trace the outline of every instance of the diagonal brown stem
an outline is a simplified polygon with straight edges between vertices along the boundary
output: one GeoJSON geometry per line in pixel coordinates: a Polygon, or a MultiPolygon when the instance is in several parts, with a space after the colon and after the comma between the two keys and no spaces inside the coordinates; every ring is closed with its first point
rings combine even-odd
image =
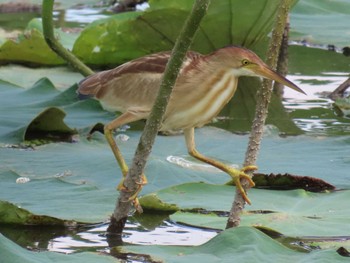
{"type": "MultiPolygon", "coordinates": [[[[268,111],[268,107],[272,92],[272,80],[263,80],[262,87],[257,94],[257,102],[255,114],[249,141],[243,166],[255,165],[259,151],[263,133],[263,129],[268,111]]],[[[276,68],[279,52],[281,45],[284,31],[288,17],[289,11],[294,0],[281,0],[278,8],[274,27],[267,54],[267,64],[272,68],[276,68]]],[[[245,205],[245,201],[242,195],[239,191],[236,191],[235,197],[226,226],[226,228],[230,228],[238,226],[240,222],[240,215],[243,210],[245,205]]],[[[249,184],[247,180],[242,180],[242,185],[246,191],[249,187],[249,184]]]]}
{"type": "Polygon", "coordinates": [[[171,58],[170,59],[165,70],[160,89],[151,113],[148,119],[144,130],[141,136],[132,164],[124,181],[125,187],[131,191],[121,191],[107,231],[110,236],[121,234],[124,228],[126,220],[131,208],[130,198],[139,185],[136,184],[141,181],[145,165],[148,157],[152,149],[153,144],[161,123],[171,92],[176,80],[179,71],[186,53],[199,26],[201,20],[204,16],[211,0],[195,0],[192,11],[187,20],[182,31],[176,41],[171,58]]]}

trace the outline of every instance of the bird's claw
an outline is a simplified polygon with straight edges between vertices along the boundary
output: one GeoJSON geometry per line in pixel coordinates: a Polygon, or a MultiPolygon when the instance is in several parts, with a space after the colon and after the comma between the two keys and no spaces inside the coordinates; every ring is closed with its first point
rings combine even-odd
{"type": "Polygon", "coordinates": [[[142,206],[141,206],[138,198],[136,198],[132,201],[133,203],[133,205],[135,209],[139,214],[143,213],[143,211],[142,206]]]}
{"type": "Polygon", "coordinates": [[[148,183],[148,181],[145,175],[143,173],[141,176],[141,180],[139,182],[135,181],[135,184],[140,185],[138,186],[142,187],[148,183]]]}
{"type": "Polygon", "coordinates": [[[235,184],[237,189],[238,189],[246,203],[250,204],[251,206],[251,202],[247,195],[247,194],[241,183],[241,179],[244,179],[248,181],[249,185],[249,187],[253,187],[255,184],[251,177],[245,172],[250,172],[254,171],[258,169],[257,166],[251,165],[250,166],[246,166],[239,170],[235,169],[230,169],[230,175],[232,178],[235,184]]]}
{"type": "Polygon", "coordinates": [[[253,172],[259,169],[258,168],[258,167],[254,165],[250,165],[243,167],[240,171],[244,173],[249,172],[253,172]]]}
{"type": "Polygon", "coordinates": [[[135,183],[137,186],[136,190],[131,190],[125,186],[124,182],[125,180],[125,176],[123,176],[123,178],[117,187],[117,190],[126,192],[130,193],[133,192],[133,194],[124,202],[132,202],[134,207],[138,213],[142,213],[143,211],[141,206],[137,197],[138,195],[141,191],[143,186],[148,183],[146,176],[143,173],[141,176],[141,181],[135,181],[135,183]]]}

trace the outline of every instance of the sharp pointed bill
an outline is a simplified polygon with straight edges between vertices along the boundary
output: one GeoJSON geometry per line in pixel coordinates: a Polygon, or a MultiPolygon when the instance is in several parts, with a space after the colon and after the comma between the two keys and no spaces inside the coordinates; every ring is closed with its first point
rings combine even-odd
{"type": "Polygon", "coordinates": [[[269,67],[266,64],[264,65],[257,66],[251,69],[256,74],[264,78],[270,79],[278,82],[298,92],[302,93],[306,95],[306,93],[301,89],[293,83],[278,73],[274,71],[269,67]]]}

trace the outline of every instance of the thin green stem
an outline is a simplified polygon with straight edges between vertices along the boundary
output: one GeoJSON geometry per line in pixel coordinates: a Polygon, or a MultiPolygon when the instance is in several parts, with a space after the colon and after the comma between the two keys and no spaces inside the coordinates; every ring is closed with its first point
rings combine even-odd
{"type": "Polygon", "coordinates": [[[56,38],[54,33],[53,16],[53,10],[54,0],[42,0],[42,18],[43,32],[45,40],[51,49],[55,52],[66,61],[75,69],[85,76],[90,75],[95,73],[81,61],[73,54],[64,47],[56,38]]]}

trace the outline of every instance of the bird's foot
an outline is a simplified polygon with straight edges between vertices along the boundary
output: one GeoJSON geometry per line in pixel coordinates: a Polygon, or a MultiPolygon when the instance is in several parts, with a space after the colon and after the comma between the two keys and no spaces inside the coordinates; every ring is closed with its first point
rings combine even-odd
{"type": "Polygon", "coordinates": [[[143,173],[141,176],[141,181],[135,182],[136,186],[137,184],[136,190],[132,190],[126,187],[124,183],[125,179],[125,176],[123,176],[123,178],[119,184],[118,183],[117,189],[120,191],[128,192],[133,194],[124,202],[132,202],[134,207],[138,213],[142,213],[143,211],[138,199],[138,195],[141,191],[143,186],[144,185],[148,183],[146,176],[143,173]]]}
{"type": "Polygon", "coordinates": [[[230,168],[229,169],[229,174],[232,178],[234,183],[241,194],[246,203],[251,204],[251,202],[247,195],[247,194],[241,183],[241,179],[244,179],[248,181],[249,183],[249,187],[253,187],[255,184],[252,179],[246,172],[254,171],[258,169],[257,166],[250,165],[252,166],[246,166],[239,170],[238,169],[230,168]]]}

